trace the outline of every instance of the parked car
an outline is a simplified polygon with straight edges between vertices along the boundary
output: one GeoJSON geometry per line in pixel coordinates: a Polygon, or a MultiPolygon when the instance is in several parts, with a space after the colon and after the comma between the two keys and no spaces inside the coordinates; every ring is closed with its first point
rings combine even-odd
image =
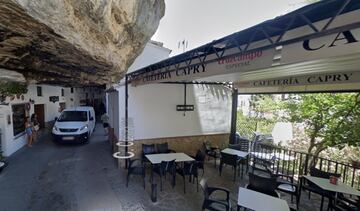
{"type": "Polygon", "coordinates": [[[95,113],[93,107],[82,106],[80,107],[70,108],[62,111],[60,115],[56,120],[52,130],[52,133],[55,141],[64,142],[88,142],[95,128],[95,113]]]}

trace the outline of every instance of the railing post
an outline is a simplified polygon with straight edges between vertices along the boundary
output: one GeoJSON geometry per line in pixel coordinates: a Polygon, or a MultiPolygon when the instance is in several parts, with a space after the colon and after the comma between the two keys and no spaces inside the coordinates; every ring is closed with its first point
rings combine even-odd
{"type": "Polygon", "coordinates": [[[305,161],[304,165],[305,163],[304,170],[304,175],[307,175],[308,171],[309,156],[309,154],[306,154],[305,161]]]}

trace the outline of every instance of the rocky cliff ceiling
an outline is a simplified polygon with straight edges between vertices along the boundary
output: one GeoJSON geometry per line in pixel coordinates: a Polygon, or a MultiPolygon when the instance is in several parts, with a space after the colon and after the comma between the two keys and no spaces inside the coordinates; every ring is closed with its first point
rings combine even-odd
{"type": "Polygon", "coordinates": [[[161,19],[164,15],[165,5],[163,0],[114,0],[110,1],[102,0],[59,0],[55,1],[43,0],[0,0],[0,73],[2,82],[7,81],[20,81],[18,73],[22,74],[27,82],[31,82],[71,86],[94,85],[99,85],[117,82],[123,77],[127,69],[141,52],[147,42],[155,32],[161,19]]]}

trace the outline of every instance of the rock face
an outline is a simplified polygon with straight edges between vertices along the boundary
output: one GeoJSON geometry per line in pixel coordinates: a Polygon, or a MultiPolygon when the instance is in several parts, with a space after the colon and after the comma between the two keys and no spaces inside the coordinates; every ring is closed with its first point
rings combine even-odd
{"type": "Polygon", "coordinates": [[[156,31],[160,20],[164,14],[165,5],[163,0],[35,0],[0,0],[0,74],[3,75],[13,71],[23,74],[27,81],[35,81],[39,83],[56,84],[73,86],[86,85],[98,85],[116,82],[123,77],[127,69],[142,51],[146,43],[156,31]]]}

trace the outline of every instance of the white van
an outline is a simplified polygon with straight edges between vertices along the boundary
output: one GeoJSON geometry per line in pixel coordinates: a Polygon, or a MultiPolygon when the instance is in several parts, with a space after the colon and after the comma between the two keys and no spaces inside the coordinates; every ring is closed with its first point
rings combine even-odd
{"type": "Polygon", "coordinates": [[[95,113],[93,107],[82,106],[80,107],[71,108],[67,109],[64,109],[60,115],[56,120],[52,130],[52,135],[53,133],[54,140],[64,142],[87,142],[89,139],[95,128],[95,113]]]}

